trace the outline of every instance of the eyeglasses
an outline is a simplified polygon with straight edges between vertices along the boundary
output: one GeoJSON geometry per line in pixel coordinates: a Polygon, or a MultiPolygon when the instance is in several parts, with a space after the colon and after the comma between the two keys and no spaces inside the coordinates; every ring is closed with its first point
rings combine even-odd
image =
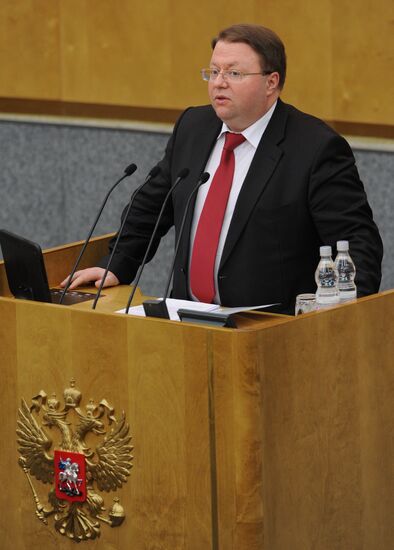
{"type": "Polygon", "coordinates": [[[224,80],[228,80],[234,82],[238,82],[243,80],[245,76],[254,75],[267,75],[272,73],[272,71],[255,72],[251,73],[246,73],[236,70],[230,70],[208,69],[202,69],[201,74],[204,81],[215,81],[220,74],[224,80]]]}

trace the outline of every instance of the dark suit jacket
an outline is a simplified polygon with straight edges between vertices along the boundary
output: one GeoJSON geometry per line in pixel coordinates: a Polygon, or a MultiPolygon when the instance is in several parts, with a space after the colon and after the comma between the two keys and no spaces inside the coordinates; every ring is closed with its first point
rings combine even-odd
{"type": "MultiPolygon", "coordinates": [[[[353,154],[347,142],[323,122],[279,101],[262,138],[240,192],[224,248],[218,275],[219,289],[222,304],[227,306],[250,305],[280,302],[282,312],[292,312],[296,295],[303,292],[316,292],[314,273],[319,260],[319,245],[331,245],[334,253],[337,240],[348,240],[357,271],[356,280],[359,296],[378,292],[381,276],[382,243],[357,171],[353,154]]],[[[222,124],[210,105],[186,110],[179,119],[167,146],[164,158],[159,164],[162,172],[137,197],[110,269],[125,283],[133,280],[144,253],[165,194],[182,168],[190,168],[190,175],[174,190],[172,203],[166,210],[152,256],[162,237],[174,223],[177,235],[187,199],[203,171],[222,124]]],[[[175,267],[172,296],[178,298],[188,298],[188,266],[190,231],[193,208],[190,208],[175,267]]]]}

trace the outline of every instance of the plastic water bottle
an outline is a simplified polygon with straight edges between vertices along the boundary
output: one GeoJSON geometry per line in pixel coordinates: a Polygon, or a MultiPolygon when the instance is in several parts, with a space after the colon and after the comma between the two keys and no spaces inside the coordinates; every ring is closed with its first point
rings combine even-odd
{"type": "Polygon", "coordinates": [[[337,249],[338,253],[334,263],[338,273],[338,285],[340,302],[341,301],[351,300],[357,298],[357,290],[354,282],[356,271],[354,263],[351,258],[349,252],[349,241],[337,241],[337,249]]]}
{"type": "Polygon", "coordinates": [[[323,306],[335,304],[339,302],[338,278],[338,274],[331,256],[332,254],[332,250],[331,246],[320,246],[320,254],[321,258],[315,273],[315,280],[317,285],[316,300],[317,304],[323,306]]]}

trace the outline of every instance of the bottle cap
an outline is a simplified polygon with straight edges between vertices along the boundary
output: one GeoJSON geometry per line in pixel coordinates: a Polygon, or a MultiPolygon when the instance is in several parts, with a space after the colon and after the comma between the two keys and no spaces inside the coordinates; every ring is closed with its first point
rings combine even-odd
{"type": "Polygon", "coordinates": [[[340,240],[342,241],[337,241],[337,251],[340,252],[344,251],[345,252],[349,250],[349,242],[345,240],[340,240]]]}
{"type": "Polygon", "coordinates": [[[321,246],[320,249],[320,256],[331,256],[332,252],[332,250],[331,246],[321,246]]]}

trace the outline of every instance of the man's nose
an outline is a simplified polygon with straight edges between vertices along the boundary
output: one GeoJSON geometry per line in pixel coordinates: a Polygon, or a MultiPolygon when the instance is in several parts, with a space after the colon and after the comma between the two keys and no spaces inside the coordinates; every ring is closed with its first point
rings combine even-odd
{"type": "Polygon", "coordinates": [[[228,79],[224,77],[224,73],[222,71],[218,73],[218,75],[214,81],[215,85],[220,86],[218,87],[228,86],[228,79]]]}

